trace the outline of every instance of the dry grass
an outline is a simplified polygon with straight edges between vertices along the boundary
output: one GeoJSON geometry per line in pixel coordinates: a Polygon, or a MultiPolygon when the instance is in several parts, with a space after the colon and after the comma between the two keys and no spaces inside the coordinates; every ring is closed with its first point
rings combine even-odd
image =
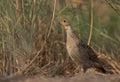
{"type": "MultiPolygon", "coordinates": [[[[79,72],[79,70],[74,66],[69,58],[68,59],[67,53],[65,47],[65,36],[64,29],[59,25],[58,21],[61,16],[66,18],[70,20],[72,25],[77,28],[74,28],[76,32],[85,42],[88,38],[89,34],[89,20],[86,18],[89,18],[89,2],[81,0],[78,2],[72,3],[70,2],[75,0],[43,0],[45,1],[39,0],[1,0],[0,3],[0,11],[1,9],[0,16],[0,75],[6,76],[11,75],[15,75],[21,73],[27,75],[34,75],[39,74],[47,76],[64,75],[70,76],[75,74],[79,72]]],[[[114,35],[119,35],[119,27],[117,22],[120,21],[116,16],[116,15],[113,16],[114,12],[111,17],[111,15],[106,17],[106,12],[101,14],[97,12],[96,18],[98,18],[93,20],[95,24],[93,25],[95,29],[93,29],[93,35],[91,41],[91,46],[95,48],[96,51],[103,50],[102,54],[105,53],[113,54],[112,56],[118,63],[119,61],[119,54],[120,50],[118,48],[120,44],[118,43],[120,42],[115,39],[114,35]],[[101,29],[106,26],[99,25],[99,22],[100,23],[107,26],[105,27],[108,27],[108,25],[115,25],[116,29],[113,28],[114,32],[110,31],[112,30],[107,28],[105,29],[101,29]],[[99,16],[103,18],[106,22],[101,21],[97,16],[99,16]],[[116,21],[114,22],[113,20],[112,22],[112,18],[116,21]],[[111,47],[112,48],[108,49],[108,44],[110,48],[111,47]]],[[[111,61],[111,66],[115,69],[113,70],[118,71],[119,69],[120,68],[116,67],[117,64],[111,61]]],[[[98,12],[97,8],[96,7],[93,11],[98,12]]],[[[105,6],[108,11],[112,11],[110,10],[105,6]]],[[[104,4],[101,2],[100,6],[104,4]]],[[[114,73],[118,73],[120,72],[116,72],[114,73]]],[[[96,3],[98,2],[93,2],[96,3]]]]}

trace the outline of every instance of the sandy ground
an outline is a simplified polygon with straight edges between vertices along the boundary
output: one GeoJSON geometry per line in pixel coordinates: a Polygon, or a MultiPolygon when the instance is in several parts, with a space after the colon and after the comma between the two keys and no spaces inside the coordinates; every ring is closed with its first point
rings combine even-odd
{"type": "Polygon", "coordinates": [[[106,75],[95,73],[87,73],[83,74],[79,74],[72,77],[43,77],[39,76],[29,77],[18,76],[6,78],[0,78],[0,82],[120,82],[120,75],[116,74],[111,74],[113,75],[108,74],[106,75]]]}

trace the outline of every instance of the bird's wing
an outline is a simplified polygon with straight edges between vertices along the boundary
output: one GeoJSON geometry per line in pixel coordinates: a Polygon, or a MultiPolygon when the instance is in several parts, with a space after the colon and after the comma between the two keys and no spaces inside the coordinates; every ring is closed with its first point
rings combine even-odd
{"type": "Polygon", "coordinates": [[[81,46],[86,52],[88,55],[90,60],[95,61],[99,60],[98,59],[98,56],[97,55],[90,46],[89,46],[81,40],[80,40],[79,44],[79,48],[81,46]]]}

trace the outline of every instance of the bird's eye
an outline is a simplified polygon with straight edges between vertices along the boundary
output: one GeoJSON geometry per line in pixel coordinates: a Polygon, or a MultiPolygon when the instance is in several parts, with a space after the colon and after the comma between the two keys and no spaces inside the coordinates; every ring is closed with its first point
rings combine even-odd
{"type": "Polygon", "coordinates": [[[66,22],[65,19],[64,22],[66,22]]]}

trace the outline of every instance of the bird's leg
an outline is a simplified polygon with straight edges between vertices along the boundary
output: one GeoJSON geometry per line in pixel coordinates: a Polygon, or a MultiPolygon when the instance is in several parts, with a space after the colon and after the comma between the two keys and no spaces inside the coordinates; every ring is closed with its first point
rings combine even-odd
{"type": "Polygon", "coordinates": [[[88,68],[85,66],[83,66],[83,72],[85,73],[86,72],[88,68]]]}
{"type": "Polygon", "coordinates": [[[84,67],[83,65],[80,65],[79,70],[80,68],[80,73],[84,73],[85,72],[84,67]]]}
{"type": "Polygon", "coordinates": [[[78,67],[80,71],[80,72],[84,72],[84,68],[83,65],[79,65],[78,67]]]}

